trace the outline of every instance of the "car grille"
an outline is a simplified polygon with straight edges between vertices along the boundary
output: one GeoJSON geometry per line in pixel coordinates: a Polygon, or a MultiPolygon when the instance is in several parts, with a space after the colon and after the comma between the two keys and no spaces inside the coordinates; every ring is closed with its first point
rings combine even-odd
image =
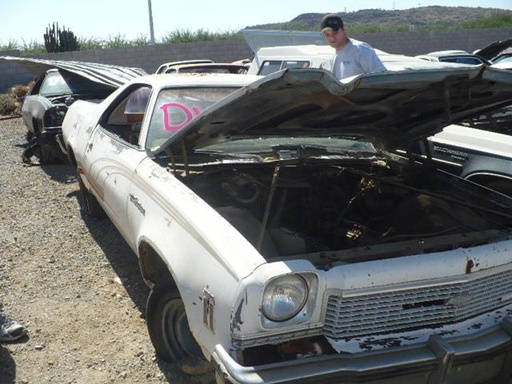
{"type": "Polygon", "coordinates": [[[411,287],[412,286],[397,287],[393,290],[364,292],[345,291],[329,295],[326,311],[324,326],[324,335],[336,339],[379,333],[408,330],[428,326],[433,326],[457,322],[501,307],[512,301],[512,270],[491,274],[487,273],[482,277],[476,278],[470,275],[462,281],[458,282],[442,283],[411,287]]]}

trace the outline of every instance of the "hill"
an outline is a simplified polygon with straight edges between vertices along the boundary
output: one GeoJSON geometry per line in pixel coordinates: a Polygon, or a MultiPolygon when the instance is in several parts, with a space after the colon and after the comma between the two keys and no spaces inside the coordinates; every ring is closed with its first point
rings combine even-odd
{"type": "MultiPolygon", "coordinates": [[[[360,32],[370,32],[382,30],[388,31],[410,30],[412,26],[419,29],[463,29],[485,20],[502,20],[512,27],[512,11],[494,8],[426,6],[402,10],[366,9],[353,12],[337,12],[352,31],[356,30],[360,32]]],[[[321,13],[309,13],[300,15],[286,23],[265,24],[250,27],[246,29],[313,30],[317,30],[321,19],[325,15],[321,13]]],[[[507,26],[501,25],[494,27],[503,28],[507,26]]]]}

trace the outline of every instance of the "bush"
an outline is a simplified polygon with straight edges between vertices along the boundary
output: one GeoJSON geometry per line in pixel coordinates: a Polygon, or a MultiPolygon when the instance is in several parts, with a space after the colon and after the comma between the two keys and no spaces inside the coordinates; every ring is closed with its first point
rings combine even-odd
{"type": "Polygon", "coordinates": [[[33,86],[34,82],[32,81],[27,85],[23,85],[19,84],[11,87],[7,94],[0,94],[0,115],[9,115],[21,112],[19,110],[23,101],[23,99],[28,92],[31,87],[33,86]]]}
{"type": "Polygon", "coordinates": [[[8,94],[0,94],[0,116],[15,114],[13,113],[16,111],[17,107],[15,100],[8,94]]]}

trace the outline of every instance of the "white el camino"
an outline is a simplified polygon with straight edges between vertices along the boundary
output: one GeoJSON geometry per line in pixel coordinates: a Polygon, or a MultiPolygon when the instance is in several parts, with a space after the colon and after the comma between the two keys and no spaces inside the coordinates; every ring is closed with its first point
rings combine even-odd
{"type": "Polygon", "coordinates": [[[484,67],[458,67],[371,74],[340,82],[323,69],[287,69],[259,79],[248,75],[144,76],[131,81],[99,104],[76,100],[65,116],[62,139],[70,159],[76,165],[85,208],[93,217],[106,213],[139,258],[142,276],[151,288],[146,313],[149,335],[160,358],[171,362],[198,356],[212,363],[218,382],[241,383],[479,383],[489,380],[510,380],[512,363],[512,200],[506,196],[406,157],[397,153],[445,128],[512,102],[512,73],[484,67]]]}

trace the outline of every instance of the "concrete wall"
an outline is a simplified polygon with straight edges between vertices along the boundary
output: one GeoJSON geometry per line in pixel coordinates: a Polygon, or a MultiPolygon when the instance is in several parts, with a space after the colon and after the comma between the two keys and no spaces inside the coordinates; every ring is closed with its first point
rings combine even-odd
{"type": "MultiPolygon", "coordinates": [[[[146,46],[71,52],[38,55],[33,57],[46,59],[84,61],[144,68],[149,73],[153,73],[161,63],[189,59],[209,59],[219,62],[229,62],[252,57],[253,53],[245,41],[244,39],[236,40],[146,46]]],[[[512,28],[502,29],[465,30],[445,31],[413,32],[386,33],[352,34],[355,39],[365,41],[377,48],[390,53],[396,53],[408,55],[416,55],[434,51],[450,49],[461,49],[470,52],[485,46],[495,41],[512,38],[512,28]]],[[[9,87],[18,84],[26,84],[35,77],[26,71],[20,64],[10,61],[0,60],[0,93],[5,93],[9,87]]],[[[0,56],[20,56],[20,52],[16,51],[0,52],[0,56]]]]}
{"type": "Polygon", "coordinates": [[[496,41],[510,39],[512,38],[512,28],[505,29],[456,30],[450,31],[446,30],[440,31],[416,32],[380,33],[353,35],[354,38],[365,41],[377,48],[390,53],[410,55],[413,56],[435,51],[454,49],[464,50],[468,52],[472,52],[496,41]]]}

